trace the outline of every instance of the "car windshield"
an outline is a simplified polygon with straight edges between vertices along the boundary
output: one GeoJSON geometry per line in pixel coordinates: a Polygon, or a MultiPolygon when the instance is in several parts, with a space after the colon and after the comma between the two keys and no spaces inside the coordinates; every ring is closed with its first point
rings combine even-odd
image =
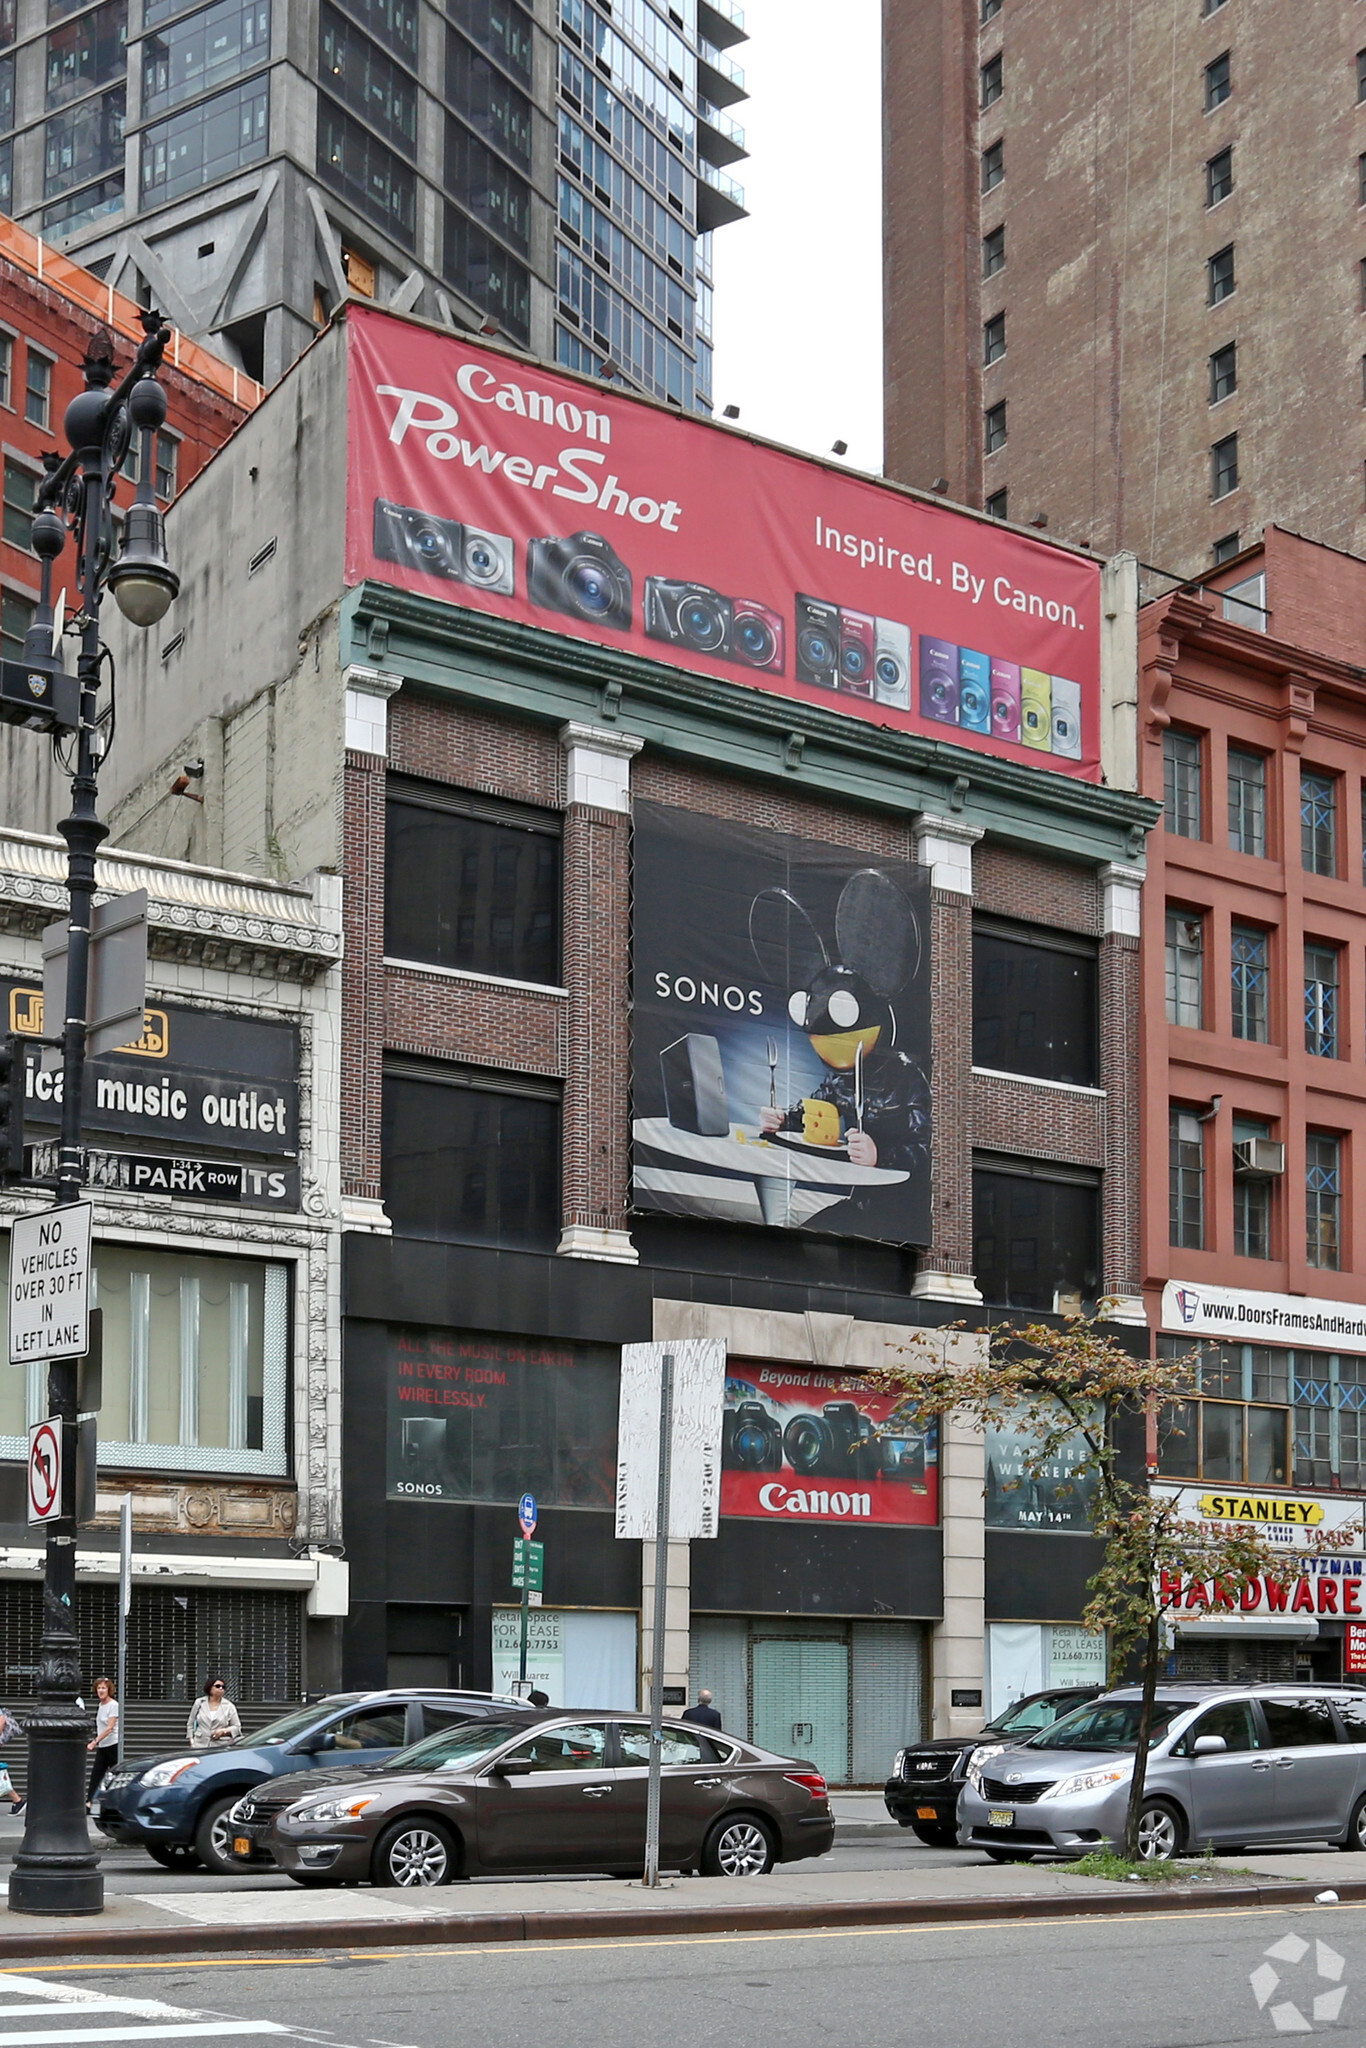
{"type": "Polygon", "coordinates": [[[1045,1696],[1017,1703],[983,1729],[982,1736],[1021,1735],[1041,1730],[1053,1724],[1067,1708],[1056,1699],[1045,1696]]]}
{"type": "Polygon", "coordinates": [[[363,1699],[363,1694],[331,1696],[270,1724],[265,1728],[244,1738],[244,1745],[250,1747],[273,1746],[287,1741],[310,1730],[337,1709],[363,1699]]]}
{"type": "Polygon", "coordinates": [[[386,1771],[452,1769],[470,1768],[509,1739],[526,1731],[526,1721],[506,1722],[481,1720],[458,1724],[392,1756],[383,1767],[386,1771]]]}
{"type": "MultiPolygon", "coordinates": [[[[1023,1745],[1035,1749],[1104,1752],[1136,1750],[1142,1701],[1110,1701],[1095,1701],[1072,1711],[1023,1745]]],[[[1155,1741],[1178,1715],[1195,1707],[1196,1701],[1159,1699],[1153,1705],[1152,1737],[1155,1741]]]]}

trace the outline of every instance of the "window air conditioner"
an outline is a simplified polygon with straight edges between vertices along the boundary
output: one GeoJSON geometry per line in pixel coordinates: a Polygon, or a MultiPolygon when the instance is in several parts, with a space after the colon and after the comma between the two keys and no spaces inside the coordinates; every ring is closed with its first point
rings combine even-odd
{"type": "Polygon", "coordinates": [[[1283,1143],[1263,1138],[1255,1138],[1233,1144],[1235,1177],[1259,1178],[1283,1175],[1285,1168],[1285,1148],[1283,1143]]]}

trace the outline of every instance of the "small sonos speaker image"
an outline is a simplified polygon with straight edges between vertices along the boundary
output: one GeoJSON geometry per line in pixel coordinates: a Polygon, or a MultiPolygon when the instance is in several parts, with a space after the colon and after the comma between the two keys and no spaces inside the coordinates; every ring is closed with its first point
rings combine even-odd
{"type": "Polygon", "coordinates": [[[727,1092],[718,1039],[708,1034],[688,1033],[661,1051],[660,1064],[668,1120],[675,1128],[704,1136],[728,1136],[729,1128],[727,1092]]]}

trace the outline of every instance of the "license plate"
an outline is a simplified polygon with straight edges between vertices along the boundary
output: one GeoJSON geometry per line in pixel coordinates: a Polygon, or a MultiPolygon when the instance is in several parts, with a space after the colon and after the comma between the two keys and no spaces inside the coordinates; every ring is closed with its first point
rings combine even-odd
{"type": "Polygon", "coordinates": [[[1012,1827],[1016,1817],[1014,1811],[1010,1809],[989,1809],[988,1818],[989,1825],[996,1827],[1012,1827]]]}
{"type": "Polygon", "coordinates": [[[249,1855],[253,1849],[250,1839],[243,1837],[235,1837],[233,1843],[234,1852],[243,1856],[249,1855]]]}
{"type": "Polygon", "coordinates": [[[938,1818],[937,1810],[933,1807],[922,1807],[917,1807],[916,1816],[920,1820],[932,1821],[938,1818]]]}

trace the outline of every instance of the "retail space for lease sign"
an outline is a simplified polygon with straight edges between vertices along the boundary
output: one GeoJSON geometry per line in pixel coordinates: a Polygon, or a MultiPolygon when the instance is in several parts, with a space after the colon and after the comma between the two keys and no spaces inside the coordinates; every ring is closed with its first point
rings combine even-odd
{"type": "Polygon", "coordinates": [[[370,579],[876,722],[1095,782],[1099,766],[1100,564],[1093,559],[618,392],[407,321],[348,307],[349,394],[348,583],[370,579]]]}
{"type": "Polygon", "coordinates": [[[635,808],[632,1014],[633,1208],[912,1244],[928,1243],[930,1222],[930,1044],[929,881],[925,868],[641,801],[635,808]]]}

